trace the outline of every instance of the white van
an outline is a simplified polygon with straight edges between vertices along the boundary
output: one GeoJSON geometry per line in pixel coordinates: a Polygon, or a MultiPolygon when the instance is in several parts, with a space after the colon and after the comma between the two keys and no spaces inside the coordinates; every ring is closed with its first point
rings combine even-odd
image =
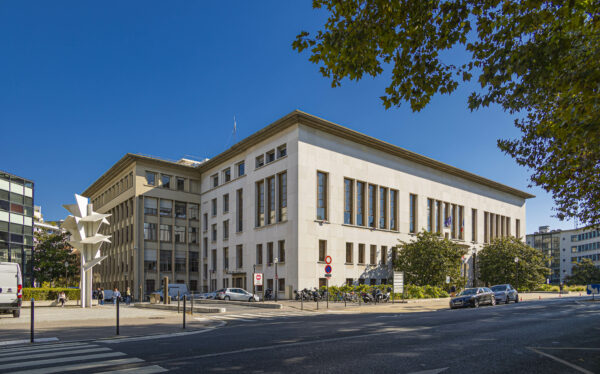
{"type": "Polygon", "coordinates": [[[22,300],[22,277],[19,264],[7,262],[0,262],[0,313],[12,313],[14,318],[18,318],[20,315],[20,311],[22,300]]]}

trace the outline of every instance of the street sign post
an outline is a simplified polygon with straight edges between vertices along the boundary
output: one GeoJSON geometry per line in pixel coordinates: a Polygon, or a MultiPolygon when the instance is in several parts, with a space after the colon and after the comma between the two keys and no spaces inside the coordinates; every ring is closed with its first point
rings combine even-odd
{"type": "Polygon", "coordinates": [[[257,286],[262,286],[263,284],[263,274],[261,273],[255,273],[254,276],[254,285],[257,286]]]}
{"type": "Polygon", "coordinates": [[[326,300],[327,310],[328,308],[328,298],[329,300],[328,284],[329,278],[331,277],[332,267],[330,264],[332,263],[332,257],[330,256],[326,256],[325,261],[327,265],[325,267],[326,290],[326,300]]]}
{"type": "Polygon", "coordinates": [[[403,300],[404,288],[404,273],[402,272],[394,272],[393,277],[393,293],[400,293],[402,294],[402,298],[403,300]]]}
{"type": "Polygon", "coordinates": [[[596,294],[600,294],[600,284],[588,284],[586,290],[588,295],[592,295],[592,299],[594,300],[596,294]]]}

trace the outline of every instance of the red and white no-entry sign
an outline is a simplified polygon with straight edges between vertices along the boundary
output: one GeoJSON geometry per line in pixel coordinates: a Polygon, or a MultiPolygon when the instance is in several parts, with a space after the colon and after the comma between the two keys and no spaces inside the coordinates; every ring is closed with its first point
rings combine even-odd
{"type": "Polygon", "coordinates": [[[326,256],[325,260],[326,264],[331,264],[332,262],[332,257],[330,256],[326,256]]]}
{"type": "Polygon", "coordinates": [[[261,273],[254,273],[254,285],[257,286],[262,286],[263,284],[263,274],[261,273]]]}

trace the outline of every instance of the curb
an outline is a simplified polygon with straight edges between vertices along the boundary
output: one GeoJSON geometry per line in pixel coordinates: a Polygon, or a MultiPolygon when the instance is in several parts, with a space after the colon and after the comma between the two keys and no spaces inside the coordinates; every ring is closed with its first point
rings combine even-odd
{"type": "Polygon", "coordinates": [[[282,309],[284,305],[280,304],[270,303],[258,302],[254,302],[232,301],[221,300],[203,299],[195,300],[194,299],[194,303],[203,304],[224,304],[239,305],[249,307],[257,308],[276,309],[282,309]]]}
{"type": "MultiPolygon", "coordinates": [[[[134,305],[134,307],[139,308],[151,309],[166,310],[173,310],[177,312],[178,308],[176,304],[138,304],[140,303],[134,305]]],[[[207,307],[203,307],[193,306],[193,312],[204,313],[226,313],[226,308],[220,308],[212,307],[214,308],[207,307]]],[[[186,308],[186,310],[192,310],[191,306],[186,308]]],[[[183,310],[183,308],[181,307],[178,309],[183,310]]]]}

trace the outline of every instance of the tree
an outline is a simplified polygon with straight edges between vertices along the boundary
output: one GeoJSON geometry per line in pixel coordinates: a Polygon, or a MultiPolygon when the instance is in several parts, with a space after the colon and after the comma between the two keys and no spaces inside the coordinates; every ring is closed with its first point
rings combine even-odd
{"type": "Polygon", "coordinates": [[[300,33],[291,46],[299,52],[310,50],[310,61],[319,65],[323,76],[331,79],[332,86],[339,86],[344,78],[357,81],[365,75],[376,76],[384,74],[384,67],[391,66],[391,81],[381,98],[386,109],[409,101],[412,111],[421,111],[436,93],[451,94],[463,82],[477,77],[481,90],[470,95],[467,106],[472,110],[496,104],[515,117],[515,125],[523,133],[520,139],[505,139],[497,141],[499,148],[532,171],[531,181],[551,193],[556,203],[557,217],[561,219],[576,217],[583,223],[600,224],[600,158],[600,3],[596,0],[547,1],[539,0],[458,0],[454,1],[368,0],[313,0],[313,8],[326,8],[330,16],[322,29],[313,38],[306,30],[300,33]],[[454,48],[467,50],[467,60],[454,64],[455,55],[445,52],[454,48]]]}
{"type": "Polygon", "coordinates": [[[400,241],[400,245],[398,246],[397,259],[394,265],[397,270],[404,272],[404,279],[406,283],[421,286],[427,285],[441,287],[445,286],[446,276],[450,276],[453,283],[457,283],[461,279],[460,268],[462,261],[462,257],[468,252],[464,248],[457,244],[434,233],[424,231],[417,234],[416,240],[408,243],[400,241]]]}
{"type": "Polygon", "coordinates": [[[542,252],[531,247],[514,237],[495,238],[481,250],[477,256],[477,267],[479,271],[479,279],[489,285],[509,283],[520,289],[532,289],[536,286],[545,282],[546,276],[550,273],[550,269],[546,266],[548,259],[544,256],[542,252]],[[518,262],[515,262],[515,258],[518,258],[518,262]]]}
{"type": "Polygon", "coordinates": [[[567,277],[566,283],[570,285],[585,285],[593,283],[600,283],[600,269],[594,265],[593,261],[589,259],[582,259],[582,261],[575,264],[572,268],[572,275],[567,277]]]}
{"type": "Polygon", "coordinates": [[[79,278],[78,256],[72,253],[72,249],[67,242],[68,234],[64,233],[55,233],[51,234],[44,232],[35,232],[35,238],[37,243],[34,251],[33,262],[33,269],[34,277],[39,283],[48,282],[53,284],[57,282],[67,285],[67,279],[70,284],[78,284],[79,278]],[[64,266],[67,261],[68,267],[64,266]]]}

